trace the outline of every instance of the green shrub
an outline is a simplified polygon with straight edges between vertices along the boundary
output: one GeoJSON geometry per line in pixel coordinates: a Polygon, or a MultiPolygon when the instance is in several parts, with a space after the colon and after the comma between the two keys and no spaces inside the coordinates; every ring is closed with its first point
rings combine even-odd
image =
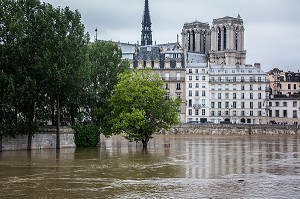
{"type": "Polygon", "coordinates": [[[75,131],[75,143],[77,147],[81,147],[85,148],[90,147],[96,147],[98,143],[99,129],[98,127],[92,124],[87,124],[89,125],[75,126],[73,128],[75,131]]]}

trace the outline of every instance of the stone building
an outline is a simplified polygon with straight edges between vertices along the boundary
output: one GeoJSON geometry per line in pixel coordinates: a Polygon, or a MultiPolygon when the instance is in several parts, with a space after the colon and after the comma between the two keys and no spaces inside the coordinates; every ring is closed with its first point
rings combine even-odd
{"type": "Polygon", "coordinates": [[[285,72],[282,70],[277,69],[279,68],[274,68],[273,70],[269,71],[268,76],[269,81],[270,79],[269,88],[269,97],[267,102],[268,108],[267,106],[268,112],[268,119],[270,123],[300,124],[300,72],[297,73],[293,72],[285,72]]]}

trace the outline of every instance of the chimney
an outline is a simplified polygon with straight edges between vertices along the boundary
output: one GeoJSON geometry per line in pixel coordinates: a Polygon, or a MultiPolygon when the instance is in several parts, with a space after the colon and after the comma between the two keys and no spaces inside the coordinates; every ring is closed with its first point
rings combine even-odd
{"type": "Polygon", "coordinates": [[[254,66],[255,67],[259,69],[261,68],[261,64],[259,63],[255,63],[254,66]]]}

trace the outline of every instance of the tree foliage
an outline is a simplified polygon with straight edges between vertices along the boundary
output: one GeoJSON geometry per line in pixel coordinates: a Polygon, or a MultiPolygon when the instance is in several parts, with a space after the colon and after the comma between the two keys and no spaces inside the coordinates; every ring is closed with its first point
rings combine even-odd
{"type": "Polygon", "coordinates": [[[123,72],[129,69],[129,63],[125,61],[122,61],[122,53],[120,48],[115,44],[111,42],[107,41],[96,41],[96,42],[89,44],[89,50],[88,52],[91,65],[91,72],[90,81],[86,98],[87,100],[86,106],[89,107],[89,114],[95,124],[103,127],[106,123],[104,120],[106,113],[110,112],[109,107],[109,101],[114,87],[118,82],[118,75],[123,72]]]}
{"type": "Polygon", "coordinates": [[[89,124],[87,125],[75,126],[73,127],[75,131],[75,143],[77,147],[81,147],[85,148],[90,147],[96,147],[98,143],[99,131],[99,127],[93,124],[89,124]]]}
{"type": "Polygon", "coordinates": [[[37,130],[38,125],[43,121],[48,119],[49,108],[53,116],[55,108],[57,111],[57,126],[61,125],[59,121],[61,105],[65,105],[64,109],[74,102],[88,74],[87,38],[84,33],[84,27],[80,20],[80,15],[78,11],[72,11],[67,7],[63,9],[59,8],[54,8],[49,4],[42,3],[37,0],[2,0],[0,3],[0,53],[0,112],[0,135],[28,134],[28,149],[30,149],[32,136],[37,130]]]}
{"type": "Polygon", "coordinates": [[[125,137],[131,141],[140,141],[143,143],[143,147],[147,147],[147,144],[152,134],[161,130],[162,129],[167,129],[179,122],[178,113],[178,109],[181,101],[173,99],[165,100],[166,91],[163,88],[163,82],[160,76],[151,73],[150,70],[142,70],[136,69],[133,71],[128,71],[121,74],[119,82],[114,89],[111,101],[112,110],[111,119],[112,133],[125,133],[125,137]]]}

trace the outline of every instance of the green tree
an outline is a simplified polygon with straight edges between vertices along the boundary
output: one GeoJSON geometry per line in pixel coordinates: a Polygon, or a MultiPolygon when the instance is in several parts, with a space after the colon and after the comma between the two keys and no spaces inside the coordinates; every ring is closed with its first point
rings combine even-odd
{"type": "Polygon", "coordinates": [[[113,110],[110,116],[111,119],[112,133],[125,133],[125,137],[131,141],[141,141],[145,149],[153,133],[160,131],[162,129],[167,129],[179,122],[178,113],[178,109],[181,102],[178,100],[173,99],[165,100],[166,91],[163,88],[163,82],[159,75],[151,74],[151,70],[142,70],[136,69],[132,71],[125,72],[120,75],[120,81],[116,86],[113,92],[111,103],[113,110]]]}
{"type": "Polygon", "coordinates": [[[112,42],[106,41],[97,41],[90,44],[88,53],[91,64],[91,71],[90,84],[87,90],[88,92],[84,99],[89,99],[86,101],[87,107],[89,107],[90,112],[90,116],[95,124],[103,128],[106,123],[104,120],[106,113],[110,112],[109,107],[109,101],[114,87],[118,82],[118,75],[124,71],[129,70],[130,66],[127,61],[122,61],[122,54],[121,50],[117,45],[112,42]]]}

